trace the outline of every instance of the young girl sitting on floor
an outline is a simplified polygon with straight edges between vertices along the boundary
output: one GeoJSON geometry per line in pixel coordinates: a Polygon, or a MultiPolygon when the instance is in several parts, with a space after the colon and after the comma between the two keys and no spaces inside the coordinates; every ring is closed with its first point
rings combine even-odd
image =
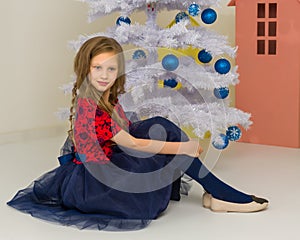
{"type": "Polygon", "coordinates": [[[132,123],[127,118],[118,100],[118,95],[124,93],[125,75],[124,57],[122,48],[114,39],[103,37],[94,37],[83,44],[75,57],[74,68],[77,78],[74,85],[70,119],[71,127],[69,134],[74,146],[73,152],[59,157],[60,166],[42,176],[29,187],[18,192],[8,205],[39,218],[66,225],[74,225],[80,228],[92,228],[110,230],[133,230],[140,229],[148,225],[152,219],[156,219],[167,207],[170,199],[178,197],[179,188],[175,184],[180,178],[180,173],[185,173],[203,186],[205,191],[202,201],[203,206],[217,212],[251,212],[263,210],[269,205],[267,200],[243,193],[231,187],[212,174],[202,163],[198,158],[202,151],[197,141],[190,140],[186,134],[174,124],[165,118],[157,117],[132,123]]]}

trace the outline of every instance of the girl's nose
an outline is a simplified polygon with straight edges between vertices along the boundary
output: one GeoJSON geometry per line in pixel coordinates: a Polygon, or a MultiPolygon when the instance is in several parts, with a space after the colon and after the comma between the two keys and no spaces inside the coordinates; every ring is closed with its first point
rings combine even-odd
{"type": "Polygon", "coordinates": [[[108,74],[106,70],[104,70],[101,72],[101,76],[99,76],[103,79],[107,79],[108,78],[108,74]]]}

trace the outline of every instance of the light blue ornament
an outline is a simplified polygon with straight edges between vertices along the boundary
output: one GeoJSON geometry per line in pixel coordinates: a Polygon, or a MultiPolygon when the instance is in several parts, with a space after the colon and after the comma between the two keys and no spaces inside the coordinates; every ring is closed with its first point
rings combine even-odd
{"type": "Polygon", "coordinates": [[[200,6],[198,4],[194,3],[190,5],[188,9],[189,14],[194,17],[199,15],[200,10],[200,6]]]}
{"type": "Polygon", "coordinates": [[[123,22],[129,25],[131,24],[131,22],[130,18],[121,16],[121,17],[118,18],[116,22],[116,24],[120,26],[121,24],[121,22],[123,22]]]}
{"type": "Polygon", "coordinates": [[[189,20],[189,18],[188,14],[187,14],[184,12],[180,12],[176,15],[175,19],[176,23],[178,23],[183,20],[189,20]]]}
{"type": "Polygon", "coordinates": [[[219,88],[215,88],[214,90],[214,94],[216,98],[221,99],[225,99],[229,94],[229,89],[226,87],[223,87],[219,88]]]}
{"type": "Polygon", "coordinates": [[[231,65],[229,61],[225,59],[220,59],[215,63],[214,67],[217,72],[221,74],[226,74],[230,71],[231,67],[231,65]]]}
{"type": "Polygon", "coordinates": [[[217,137],[216,137],[212,144],[216,149],[220,150],[224,149],[228,146],[229,142],[228,138],[225,134],[221,134],[217,137]]]}
{"type": "Polygon", "coordinates": [[[205,9],[201,14],[201,17],[202,21],[206,24],[211,24],[215,22],[217,18],[217,14],[216,11],[210,8],[205,9]]]}
{"type": "Polygon", "coordinates": [[[228,128],[226,132],[226,135],[230,141],[236,141],[240,139],[242,134],[242,133],[239,127],[235,126],[232,126],[228,127],[228,128]]]}
{"type": "Polygon", "coordinates": [[[133,54],[132,58],[135,60],[144,59],[146,59],[146,53],[142,50],[136,50],[133,54]]]}
{"type": "Polygon", "coordinates": [[[198,56],[199,61],[203,63],[209,63],[212,59],[212,57],[210,53],[203,49],[204,50],[199,51],[198,56]]]}
{"type": "Polygon", "coordinates": [[[176,79],[172,78],[170,79],[165,79],[164,82],[164,86],[170,87],[171,88],[175,88],[177,86],[178,82],[177,83],[176,79]]]}
{"type": "Polygon", "coordinates": [[[176,70],[179,65],[179,61],[177,57],[176,56],[172,54],[169,54],[167,55],[163,58],[162,63],[163,68],[167,70],[168,71],[172,71],[176,70]]]}

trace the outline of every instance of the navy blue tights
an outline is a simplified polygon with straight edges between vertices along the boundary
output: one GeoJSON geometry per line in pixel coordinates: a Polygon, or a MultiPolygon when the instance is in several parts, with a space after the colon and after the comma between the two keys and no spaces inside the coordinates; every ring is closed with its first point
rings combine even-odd
{"type": "Polygon", "coordinates": [[[191,177],[200,184],[201,184],[203,188],[215,198],[226,201],[237,203],[248,203],[252,201],[252,197],[233,188],[227,184],[222,181],[210,172],[198,158],[195,158],[185,172],[185,173],[191,177]]]}
{"type": "MultiPolygon", "coordinates": [[[[181,155],[175,159],[175,164],[177,168],[184,172],[200,184],[201,184],[205,191],[211,194],[215,198],[226,201],[230,202],[239,203],[248,203],[252,201],[252,197],[233,188],[227,184],[222,181],[209,171],[204,165],[198,158],[193,158],[185,155],[181,155]]],[[[140,136],[136,135],[135,137],[149,138],[159,140],[169,141],[176,142],[182,142],[190,140],[188,137],[180,128],[170,121],[164,118],[160,117],[155,117],[139,122],[137,122],[136,125],[143,124],[143,129],[148,129],[148,135],[145,136],[145,132],[140,136]]],[[[135,127],[135,124],[132,125],[135,127]]]]}

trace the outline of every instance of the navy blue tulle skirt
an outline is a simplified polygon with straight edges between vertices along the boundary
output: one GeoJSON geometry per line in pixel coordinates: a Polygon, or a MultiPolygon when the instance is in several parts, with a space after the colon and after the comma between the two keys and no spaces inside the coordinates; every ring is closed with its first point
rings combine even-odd
{"type": "MultiPolygon", "coordinates": [[[[85,228],[112,231],[124,231],[141,229],[147,226],[152,220],[157,218],[167,207],[170,200],[179,200],[180,178],[181,171],[178,170],[176,160],[173,155],[152,155],[140,152],[136,152],[114,146],[112,158],[108,164],[89,163],[79,164],[69,161],[42,176],[36,180],[28,187],[18,192],[8,205],[38,218],[64,225],[76,226],[81,229],[85,228]]],[[[158,117],[134,123],[130,128],[130,134],[140,138],[149,138],[170,141],[188,141],[187,137],[177,126],[163,118],[158,117]]]]}

